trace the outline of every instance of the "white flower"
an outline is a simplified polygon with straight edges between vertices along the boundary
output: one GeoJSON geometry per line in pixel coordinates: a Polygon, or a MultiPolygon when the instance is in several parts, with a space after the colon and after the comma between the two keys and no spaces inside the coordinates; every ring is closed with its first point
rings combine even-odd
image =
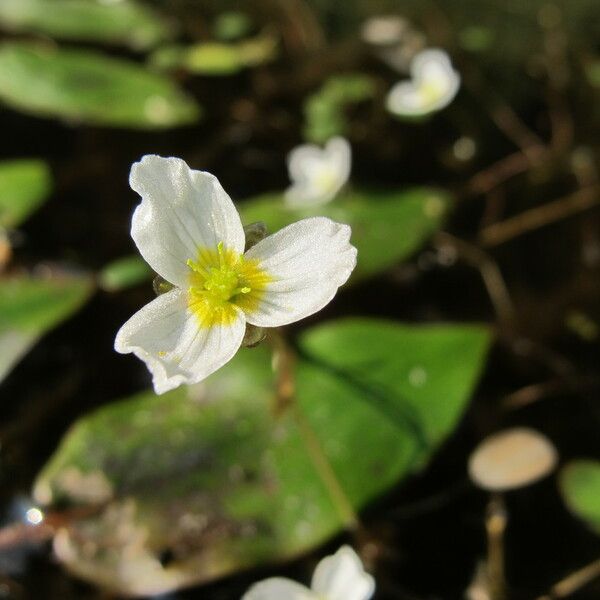
{"type": "Polygon", "coordinates": [[[445,51],[438,49],[427,49],[417,54],[411,62],[411,80],[398,82],[389,92],[386,100],[386,104],[389,111],[397,115],[412,117],[425,115],[443,108],[451,102],[457,93],[460,86],[460,76],[453,68],[449,56],[445,51]]]}
{"type": "Polygon", "coordinates": [[[131,167],[130,186],[143,197],[133,215],[131,234],[142,256],[159,275],[176,287],[159,296],[133,315],[120,329],[115,339],[115,349],[121,353],[133,353],[145,362],[152,373],[155,392],[161,393],[185,383],[197,383],[229,361],[240,347],[247,323],[262,327],[277,327],[299,320],[318,311],[331,300],[340,286],[347,281],[356,263],[356,250],[349,242],[351,228],[322,217],[306,219],[290,225],[259,242],[244,253],[245,237],[240,218],[230,198],[212,174],[193,170],[181,159],[148,155],[131,167]]]}
{"type": "Polygon", "coordinates": [[[313,576],[310,589],[291,580],[279,577],[270,578],[253,585],[241,600],[367,600],[372,597],[375,589],[375,582],[371,575],[365,572],[362,563],[354,551],[348,546],[343,546],[334,555],[325,557],[317,566],[313,576]]]}
{"type": "Polygon", "coordinates": [[[377,15],[366,20],[363,24],[361,30],[361,38],[366,42],[373,45],[386,46],[398,43],[410,28],[409,22],[405,19],[399,16],[393,15],[377,15]]]}
{"type": "Polygon", "coordinates": [[[324,149],[312,144],[302,145],[295,148],[288,154],[288,168],[292,185],[285,191],[285,198],[288,205],[296,207],[319,205],[331,201],[349,179],[351,164],[351,148],[349,142],[343,137],[334,137],[328,141],[324,149]]]}

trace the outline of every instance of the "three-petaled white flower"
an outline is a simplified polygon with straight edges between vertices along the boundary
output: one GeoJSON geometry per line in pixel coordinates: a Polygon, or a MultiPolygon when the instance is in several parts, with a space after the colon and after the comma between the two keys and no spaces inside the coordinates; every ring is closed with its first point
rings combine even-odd
{"type": "Polygon", "coordinates": [[[285,191],[285,199],[287,204],[293,207],[313,206],[326,203],[332,200],[349,179],[351,167],[351,148],[349,143],[344,137],[334,137],[328,141],[324,148],[311,144],[307,144],[296,147],[288,154],[288,169],[292,185],[285,191]]]}
{"type": "Polygon", "coordinates": [[[373,577],[364,571],[363,565],[354,551],[348,546],[343,546],[334,555],[325,557],[317,566],[314,573],[310,589],[289,579],[278,577],[270,578],[253,585],[241,600],[370,600],[376,587],[373,577]]]}
{"type": "Polygon", "coordinates": [[[411,81],[402,81],[393,86],[387,96],[386,103],[388,110],[394,114],[407,117],[416,117],[423,116],[446,107],[455,97],[460,86],[460,74],[453,69],[449,56],[445,51],[438,49],[427,49],[420,52],[412,59],[410,68],[411,74],[411,81]]]}
{"type": "Polygon", "coordinates": [[[148,155],[131,167],[130,185],[143,199],[133,214],[131,234],[142,256],[157,273],[175,287],[159,296],[133,315],[120,329],[115,339],[115,349],[121,353],[133,353],[145,362],[152,373],[155,392],[161,393],[185,383],[197,383],[218,369],[232,358],[242,343],[247,323],[261,327],[278,327],[296,321],[318,311],[333,298],[339,286],[346,282],[356,263],[356,250],[349,242],[351,228],[322,217],[306,219],[290,225],[262,240],[245,252],[245,236],[242,224],[233,203],[216,178],[209,173],[193,170],[181,159],[148,155]]]}

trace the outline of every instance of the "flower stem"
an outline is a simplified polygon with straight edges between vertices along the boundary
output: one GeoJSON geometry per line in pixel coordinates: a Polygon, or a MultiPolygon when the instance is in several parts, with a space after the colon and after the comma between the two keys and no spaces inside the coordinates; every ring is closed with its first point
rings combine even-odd
{"type": "Polygon", "coordinates": [[[329,493],[330,497],[340,516],[346,529],[351,530],[356,530],[360,528],[360,522],[354,509],[343,489],[323,449],[319,439],[310,423],[301,410],[296,401],[292,406],[293,415],[316,472],[329,493]]]}
{"type": "Polygon", "coordinates": [[[507,523],[507,514],[502,496],[499,494],[493,496],[488,504],[486,521],[486,525],[488,541],[487,574],[490,587],[490,595],[493,600],[504,600],[506,597],[506,587],[504,557],[504,534],[507,523]]]}
{"type": "Polygon", "coordinates": [[[327,491],[334,506],[347,530],[360,530],[360,522],[358,516],[346,494],[323,448],[320,440],[312,425],[303,412],[295,396],[295,372],[294,367],[296,359],[295,354],[286,342],[282,334],[276,330],[269,330],[269,337],[274,350],[274,367],[277,375],[276,392],[275,415],[278,416],[290,409],[310,459],[317,474],[327,491]]]}

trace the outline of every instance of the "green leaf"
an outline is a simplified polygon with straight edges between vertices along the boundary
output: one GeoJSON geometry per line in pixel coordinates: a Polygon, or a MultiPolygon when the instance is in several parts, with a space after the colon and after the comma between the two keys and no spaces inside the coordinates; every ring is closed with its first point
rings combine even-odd
{"type": "Polygon", "coordinates": [[[323,143],[332,137],[340,135],[346,135],[349,128],[348,122],[344,112],[348,106],[365,101],[372,97],[375,92],[375,86],[371,77],[359,74],[350,74],[331,77],[318,91],[307,99],[304,106],[305,125],[304,130],[304,138],[315,143],[323,143]]]}
{"type": "Polygon", "coordinates": [[[231,44],[216,42],[207,42],[185,47],[181,46],[166,46],[155,51],[150,58],[150,64],[159,69],[171,69],[180,68],[194,74],[210,76],[225,76],[232,75],[246,68],[256,66],[270,61],[275,57],[277,50],[277,42],[273,37],[264,35],[238,43],[231,44]]]}
{"type": "Polygon", "coordinates": [[[594,59],[585,64],[585,74],[590,85],[595,88],[600,88],[600,59],[594,59]]]}
{"type": "Polygon", "coordinates": [[[465,28],[459,32],[459,38],[460,44],[465,50],[476,53],[486,51],[493,47],[495,43],[495,37],[493,29],[487,27],[476,25],[472,25],[465,28]]]}
{"type": "Polygon", "coordinates": [[[50,170],[45,162],[38,160],[12,160],[0,162],[0,227],[7,228],[15,228],[27,219],[44,201],[51,191],[52,181],[50,170]]]}
{"type": "Polygon", "coordinates": [[[353,278],[357,279],[380,272],[407,258],[419,248],[442,224],[450,202],[449,196],[439,189],[425,188],[414,188],[398,192],[376,192],[357,190],[343,194],[328,204],[302,209],[291,209],[285,205],[282,194],[269,194],[244,201],[238,206],[244,223],[263,221],[272,233],[291,223],[303,218],[319,215],[326,216],[336,221],[351,225],[353,231],[351,240],[358,250],[358,263],[353,278]]]}
{"type": "Polygon", "coordinates": [[[0,383],[12,368],[38,340],[42,335],[78,310],[89,297],[93,289],[91,281],[87,278],[36,279],[25,277],[0,279],[0,383]]]}
{"type": "Polygon", "coordinates": [[[600,461],[582,459],[571,462],[562,469],[560,476],[560,486],[562,494],[569,509],[577,516],[586,522],[596,533],[600,534],[600,461]]]}
{"type": "Polygon", "coordinates": [[[119,258],[104,267],[100,272],[98,276],[98,282],[101,289],[110,292],[119,291],[136,285],[152,278],[153,272],[143,259],[136,255],[119,258]]]}
{"type": "Polygon", "coordinates": [[[171,29],[161,18],[148,8],[133,1],[125,0],[109,3],[93,0],[1,0],[0,5],[0,27],[16,32],[34,32],[57,38],[95,41],[99,42],[123,44],[137,50],[143,50],[171,37],[171,29]]]}
{"type": "Polygon", "coordinates": [[[148,129],[172,127],[193,122],[199,117],[199,109],[194,100],[188,96],[167,79],[147,71],[136,63],[108,57],[91,51],[61,49],[26,43],[6,43],[0,46],[0,100],[17,110],[41,116],[57,117],[87,124],[148,129]]]}
{"type": "Polygon", "coordinates": [[[239,11],[227,11],[218,15],[215,20],[212,27],[213,33],[216,39],[229,42],[240,39],[249,34],[253,26],[252,19],[246,13],[239,11]]]}
{"type": "MultiPolygon", "coordinates": [[[[161,396],[148,393],[108,406],[76,423],[38,478],[33,492],[40,503],[106,504],[96,515],[77,521],[58,533],[54,546],[58,556],[74,574],[124,595],[155,594],[219,577],[241,569],[298,556],[340,531],[343,523],[306,450],[292,409],[274,417],[274,380],[268,347],[241,351],[229,364],[197,388],[182,388],[161,396]],[[158,557],[167,555],[173,560],[163,566],[158,557]]],[[[482,327],[444,326],[408,326],[380,320],[352,319],[318,327],[301,336],[295,372],[297,404],[314,431],[351,504],[358,510],[409,474],[422,467],[456,425],[465,408],[484,363],[489,337],[482,327]]]]}

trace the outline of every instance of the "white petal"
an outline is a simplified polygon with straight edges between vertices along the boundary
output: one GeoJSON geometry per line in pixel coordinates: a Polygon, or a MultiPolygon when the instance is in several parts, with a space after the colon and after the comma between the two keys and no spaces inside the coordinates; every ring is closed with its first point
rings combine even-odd
{"type": "Polygon", "coordinates": [[[338,175],[339,183],[339,189],[348,181],[351,169],[351,145],[344,137],[334,137],[327,142],[325,149],[329,159],[338,175]]]}
{"type": "Polygon", "coordinates": [[[417,115],[422,114],[426,111],[423,106],[422,98],[415,85],[412,81],[401,81],[393,86],[388,93],[386,100],[386,105],[389,111],[395,114],[404,115],[417,115]]]}
{"type": "Polygon", "coordinates": [[[347,140],[341,137],[335,137],[328,141],[324,150],[312,144],[303,145],[294,149],[288,156],[288,167],[292,185],[286,190],[285,197],[287,203],[292,206],[311,206],[325,203],[333,199],[349,178],[351,165],[351,147],[347,140]]]}
{"type": "Polygon", "coordinates": [[[313,217],[290,225],[261,241],[246,253],[247,258],[260,260],[259,267],[273,279],[266,286],[257,311],[245,314],[247,321],[255,325],[267,327],[276,327],[297,321],[318,311],[331,301],[339,286],[346,282],[355,267],[357,250],[349,243],[351,231],[350,226],[337,223],[325,217],[313,217]]]}
{"type": "Polygon", "coordinates": [[[199,247],[216,248],[220,241],[224,246],[241,254],[244,248],[245,240],[241,221],[233,203],[216,178],[208,173],[190,169],[183,160],[176,158],[164,158],[154,155],[147,155],[139,162],[133,164],[130,175],[130,186],[142,196],[142,201],[133,214],[131,234],[140,252],[149,265],[166,280],[180,287],[186,287],[189,270],[186,263],[188,259],[196,259],[199,247]]]}
{"type": "Polygon", "coordinates": [[[159,296],[136,313],[120,328],[115,340],[115,351],[122,353],[133,353],[146,363],[153,376],[153,382],[156,393],[161,394],[182,384],[190,384],[199,382],[218,369],[231,359],[239,349],[245,330],[245,318],[239,310],[238,317],[231,325],[207,327],[200,327],[197,316],[188,309],[187,293],[177,288],[169,292],[159,296]]]}
{"type": "Polygon", "coordinates": [[[388,94],[386,101],[387,108],[391,112],[399,115],[414,116],[424,115],[441,109],[448,105],[454,98],[460,86],[460,76],[453,68],[449,56],[445,51],[438,49],[427,49],[416,55],[411,63],[412,80],[408,81],[403,81],[395,85],[388,94]]]}
{"type": "Polygon", "coordinates": [[[255,584],[243,595],[242,600],[318,600],[316,596],[307,588],[291,580],[284,578],[277,577],[271,578],[255,584]]]}
{"type": "Polygon", "coordinates": [[[434,68],[438,73],[443,72],[447,73],[453,71],[451,61],[449,55],[443,50],[435,48],[429,48],[422,51],[415,55],[411,62],[411,74],[415,79],[419,79],[428,68],[434,68]]]}
{"type": "Polygon", "coordinates": [[[308,180],[316,165],[320,164],[323,158],[323,150],[319,147],[313,144],[306,144],[294,148],[288,155],[288,169],[291,181],[308,180]]]}
{"type": "Polygon", "coordinates": [[[319,597],[325,597],[329,600],[368,600],[373,595],[375,588],[375,582],[371,575],[365,572],[362,563],[354,551],[348,546],[343,546],[334,555],[324,558],[318,565],[314,573],[311,588],[319,597]]]}

